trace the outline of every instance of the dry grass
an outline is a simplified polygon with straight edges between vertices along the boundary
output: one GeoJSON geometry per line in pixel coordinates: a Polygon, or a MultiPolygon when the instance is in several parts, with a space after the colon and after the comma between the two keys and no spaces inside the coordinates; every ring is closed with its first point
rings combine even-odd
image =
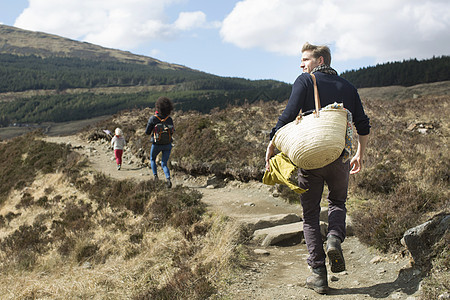
{"type": "MultiPolygon", "coordinates": [[[[204,215],[196,193],[174,189],[169,195],[157,185],[147,183],[149,191],[130,181],[116,182],[87,169],[70,168],[66,169],[62,166],[54,166],[59,172],[45,174],[38,171],[34,177],[27,180],[31,185],[11,191],[1,209],[1,215],[5,220],[1,232],[0,297],[7,299],[47,298],[54,299],[82,298],[119,299],[203,299],[215,291],[239,261],[236,254],[240,230],[231,222],[218,216],[204,215]],[[139,193],[148,195],[147,202],[142,205],[135,205],[139,193]]],[[[22,148],[23,138],[4,145],[5,153],[22,148]]],[[[34,151],[31,146],[21,153],[19,162],[32,161],[34,151]]],[[[47,148],[45,144],[35,143],[28,137],[30,145],[47,148]]],[[[52,156],[56,161],[61,152],[56,149],[52,156]]],[[[76,161],[68,165],[76,166],[76,161]]]]}
{"type": "MultiPolygon", "coordinates": [[[[9,299],[47,298],[52,299],[82,298],[107,299],[205,299],[226,283],[227,278],[245,255],[240,249],[241,233],[233,222],[220,216],[206,214],[197,192],[177,187],[167,192],[162,185],[151,182],[116,181],[90,170],[82,160],[66,148],[47,144],[27,136],[0,144],[0,158],[11,163],[0,170],[2,181],[0,199],[0,298],[9,299]]],[[[349,207],[358,237],[369,245],[385,251],[398,251],[400,238],[406,229],[419,224],[437,213],[449,211],[449,165],[448,145],[449,127],[448,114],[449,96],[424,96],[417,98],[362,98],[373,126],[363,172],[351,178],[349,207]],[[429,129],[419,128],[425,124],[429,129]]],[[[260,179],[264,165],[264,154],[269,131],[285,104],[273,103],[257,103],[239,108],[233,107],[206,115],[194,113],[174,113],[176,129],[175,145],[171,159],[173,168],[190,172],[232,177],[243,180],[260,179]]],[[[119,125],[124,130],[133,153],[147,162],[150,147],[147,137],[143,134],[151,109],[124,112],[100,123],[82,134],[87,138],[105,138],[102,128],[112,130],[119,125]]],[[[448,286],[448,234],[434,250],[431,259],[433,266],[423,288],[424,297],[434,298],[448,286]]],[[[288,193],[282,190],[282,197],[295,201],[288,193]]]]}
{"type": "Polygon", "coordinates": [[[230,223],[217,216],[207,216],[204,221],[213,228],[205,238],[192,241],[187,241],[179,230],[170,226],[159,232],[146,232],[139,245],[133,244],[126,234],[103,230],[95,231],[92,237],[77,240],[74,248],[78,249],[89,243],[101,245],[97,251],[111,254],[103,263],[96,263],[91,260],[80,263],[75,257],[65,258],[55,251],[39,257],[32,271],[6,270],[2,267],[2,276],[0,276],[0,294],[3,299],[20,299],[39,298],[62,299],[85,298],[102,299],[205,299],[205,290],[200,287],[195,288],[198,282],[203,282],[209,295],[212,292],[232,265],[230,261],[234,254],[236,228],[230,223]],[[183,272],[188,275],[189,280],[181,280],[177,277],[183,272]],[[149,295],[160,295],[156,298],[149,297],[149,295]],[[136,254],[128,256],[133,250],[136,254]]]}
{"type": "MultiPolygon", "coordinates": [[[[27,147],[23,148],[24,139],[18,138],[2,145],[5,153],[21,150],[17,164],[27,161],[33,162],[33,176],[15,178],[27,182],[5,192],[0,212],[3,221],[0,225],[0,299],[69,299],[78,298],[111,299],[204,299],[214,292],[238,261],[235,256],[241,230],[232,222],[220,216],[206,214],[198,192],[180,187],[167,190],[162,183],[149,182],[117,181],[96,173],[83,165],[81,157],[64,160],[60,158],[72,156],[62,145],[47,145],[28,136],[27,147]],[[36,156],[36,149],[50,149],[54,162],[51,174],[45,157],[36,156]]],[[[12,170],[7,170],[1,177],[11,175],[12,170]]]]}

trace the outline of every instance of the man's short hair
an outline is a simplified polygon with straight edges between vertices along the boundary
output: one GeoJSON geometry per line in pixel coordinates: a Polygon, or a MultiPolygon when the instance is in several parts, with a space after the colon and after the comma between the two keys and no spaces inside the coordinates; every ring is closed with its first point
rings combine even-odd
{"type": "Polygon", "coordinates": [[[309,43],[307,41],[302,47],[302,53],[306,51],[311,51],[313,57],[317,59],[321,56],[324,58],[324,64],[330,66],[331,64],[331,52],[328,46],[322,45],[323,46],[313,45],[309,43]]]}

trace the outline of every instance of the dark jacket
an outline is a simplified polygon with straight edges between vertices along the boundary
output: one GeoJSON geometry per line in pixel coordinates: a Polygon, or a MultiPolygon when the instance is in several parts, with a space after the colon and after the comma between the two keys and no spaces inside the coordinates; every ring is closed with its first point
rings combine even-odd
{"type": "MultiPolygon", "coordinates": [[[[155,125],[161,122],[155,115],[154,115],[149,118],[146,128],[145,133],[146,134],[151,136],[151,144],[155,143],[153,135],[151,135],[153,131],[155,125]]],[[[166,121],[165,121],[167,125],[174,125],[173,121],[171,117],[168,117],[166,121]]],[[[167,116],[162,116],[161,114],[157,113],[155,114],[157,114],[159,118],[163,119],[167,116]]]]}
{"type": "MultiPolygon", "coordinates": [[[[321,108],[335,102],[339,103],[343,103],[344,107],[352,113],[353,121],[358,134],[361,135],[367,135],[370,131],[370,127],[369,119],[365,113],[358,93],[355,87],[345,79],[337,75],[332,75],[319,72],[315,72],[320,99],[321,108]]],[[[269,138],[272,139],[276,131],[296,118],[301,110],[304,112],[315,109],[314,98],[314,93],[312,77],[307,73],[302,73],[296,80],[293,85],[291,94],[286,108],[280,116],[276,125],[272,130],[269,138]]]]}

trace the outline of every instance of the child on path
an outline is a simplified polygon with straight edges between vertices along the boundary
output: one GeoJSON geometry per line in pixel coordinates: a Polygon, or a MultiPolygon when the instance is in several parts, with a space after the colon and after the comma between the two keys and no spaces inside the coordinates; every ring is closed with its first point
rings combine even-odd
{"type": "Polygon", "coordinates": [[[117,171],[121,169],[123,150],[124,152],[124,147],[126,146],[126,142],[123,136],[123,132],[120,128],[116,128],[115,131],[115,135],[112,139],[111,141],[111,145],[114,149],[114,153],[117,165],[117,171]]]}

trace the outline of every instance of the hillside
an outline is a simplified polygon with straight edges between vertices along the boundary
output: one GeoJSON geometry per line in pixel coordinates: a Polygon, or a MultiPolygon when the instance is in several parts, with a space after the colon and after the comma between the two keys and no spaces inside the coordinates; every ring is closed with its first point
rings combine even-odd
{"type": "Polygon", "coordinates": [[[178,65],[166,63],[152,58],[71,40],[43,33],[27,31],[8,26],[0,25],[0,60],[1,64],[0,75],[0,126],[16,123],[62,122],[87,119],[116,113],[122,110],[147,107],[162,95],[170,97],[176,104],[177,109],[207,112],[214,108],[223,108],[230,104],[236,104],[261,100],[271,100],[284,101],[290,94],[290,85],[272,80],[262,80],[252,81],[241,78],[221,77],[178,65]]]}
{"type": "Polygon", "coordinates": [[[58,36],[40,32],[29,31],[14,27],[0,24],[0,53],[11,54],[22,56],[26,56],[35,55],[43,58],[54,57],[70,57],[90,60],[113,61],[127,63],[134,63],[146,65],[155,65],[163,69],[167,69],[180,70],[189,68],[180,65],[163,62],[153,58],[119,50],[106,48],[94,44],[83,42],[79,42],[58,36]]]}
{"type": "MultiPolygon", "coordinates": [[[[205,113],[218,108],[260,101],[272,101],[281,102],[289,98],[291,85],[273,80],[249,80],[241,78],[222,77],[192,69],[180,65],[163,62],[153,58],[72,40],[44,33],[28,31],[0,24],[0,128],[13,124],[35,127],[48,122],[66,122],[89,119],[113,114],[125,110],[149,107],[161,95],[167,96],[175,102],[176,109],[185,111],[194,110],[205,113]]],[[[444,56],[425,61],[414,60],[377,66],[354,71],[343,72],[342,76],[348,79],[358,87],[394,85],[407,86],[427,82],[449,80],[448,64],[449,57],[444,56]]]]}
{"type": "MultiPolygon", "coordinates": [[[[34,133],[0,143],[0,159],[7,162],[0,170],[0,296],[6,299],[45,298],[49,299],[98,297],[122,299],[260,299],[325,299],[302,286],[308,272],[305,261],[306,247],[303,243],[270,246],[262,249],[240,225],[241,220],[287,213],[299,213],[298,197],[282,187],[264,187],[259,181],[263,167],[267,133],[286,103],[257,102],[206,113],[176,111],[174,115],[177,130],[170,162],[175,185],[171,190],[149,179],[148,158],[149,144],[143,133],[150,109],[126,111],[96,123],[76,134],[47,137],[34,133]],[[123,129],[128,141],[123,169],[116,171],[104,129],[113,130],[117,125],[123,129]]],[[[348,300],[361,298],[434,299],[445,293],[449,283],[448,233],[434,246],[425,266],[414,265],[400,241],[405,230],[422,223],[440,213],[449,213],[449,158],[447,148],[450,126],[447,113],[450,102],[448,87],[432,85],[416,86],[413,98],[406,95],[413,90],[394,88],[369,91],[363,100],[373,126],[363,172],[353,177],[350,186],[348,208],[355,236],[350,236],[343,244],[349,271],[334,275],[329,284],[333,288],[331,297],[348,300]]]]}

